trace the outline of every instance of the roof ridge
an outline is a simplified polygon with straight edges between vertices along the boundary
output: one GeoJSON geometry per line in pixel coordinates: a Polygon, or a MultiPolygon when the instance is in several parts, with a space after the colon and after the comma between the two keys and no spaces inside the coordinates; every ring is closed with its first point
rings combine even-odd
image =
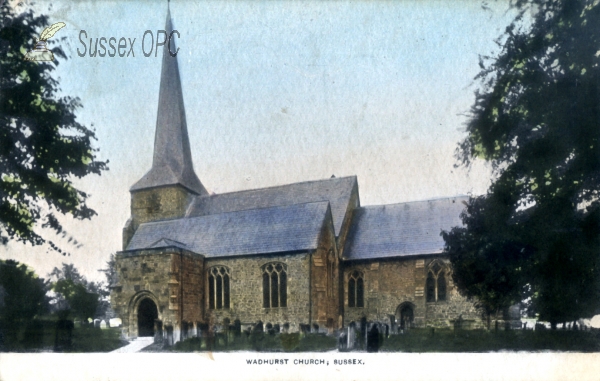
{"type": "Polygon", "coordinates": [[[197,218],[204,218],[218,216],[235,213],[252,211],[255,210],[261,210],[283,208],[288,208],[290,207],[308,204],[326,204],[330,206],[330,200],[320,200],[318,201],[302,202],[298,203],[282,205],[244,209],[219,213],[202,215],[198,216],[186,216],[181,218],[177,218],[165,220],[155,221],[151,221],[140,224],[141,225],[149,226],[158,225],[162,223],[170,223],[174,221],[190,220],[197,218]]]}
{"type": "Polygon", "coordinates": [[[358,209],[364,209],[381,207],[392,206],[396,206],[408,204],[421,203],[435,201],[449,200],[451,199],[464,198],[471,197],[468,195],[458,195],[456,196],[450,196],[434,198],[429,199],[417,200],[402,202],[390,204],[365,205],[363,205],[357,208],[358,209]]]}
{"type": "Polygon", "coordinates": [[[255,191],[269,189],[284,187],[292,185],[296,185],[314,183],[322,182],[331,181],[354,178],[357,179],[357,175],[352,175],[348,176],[315,180],[311,180],[291,183],[278,185],[270,186],[259,188],[255,188],[243,190],[239,190],[230,192],[223,193],[219,193],[204,195],[200,195],[196,196],[194,201],[198,199],[216,197],[216,196],[229,195],[239,193],[255,191]]]}

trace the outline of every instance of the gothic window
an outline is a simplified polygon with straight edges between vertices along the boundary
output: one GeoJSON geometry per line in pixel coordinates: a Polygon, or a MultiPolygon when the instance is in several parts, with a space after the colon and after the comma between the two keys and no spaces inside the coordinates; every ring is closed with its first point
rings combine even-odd
{"type": "Polygon", "coordinates": [[[226,309],[230,308],[230,274],[229,269],[223,266],[214,266],[209,271],[208,285],[209,309],[226,309]]]}
{"type": "Polygon", "coordinates": [[[429,272],[427,277],[426,284],[426,292],[427,302],[434,302],[435,300],[435,284],[436,280],[431,272],[429,272]]]}
{"type": "Polygon", "coordinates": [[[445,301],[447,295],[446,288],[446,279],[443,267],[436,261],[430,266],[427,277],[426,282],[426,298],[427,302],[445,301]]]}
{"type": "Polygon", "coordinates": [[[440,301],[445,301],[446,299],[446,283],[445,276],[443,272],[438,273],[437,284],[437,300],[440,301]]]}
{"type": "Polygon", "coordinates": [[[364,282],[362,273],[355,271],[351,273],[348,282],[348,307],[364,307],[364,282]]]}
{"type": "Polygon", "coordinates": [[[266,308],[287,307],[287,270],[285,265],[281,263],[271,263],[263,267],[263,307],[266,308]]]}

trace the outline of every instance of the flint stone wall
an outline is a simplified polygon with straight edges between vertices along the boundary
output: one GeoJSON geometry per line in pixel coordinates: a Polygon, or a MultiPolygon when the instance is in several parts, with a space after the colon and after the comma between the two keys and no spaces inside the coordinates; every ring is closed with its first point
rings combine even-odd
{"type": "MultiPolygon", "coordinates": [[[[207,273],[213,266],[224,266],[229,268],[231,278],[230,283],[230,309],[209,309],[207,297],[204,301],[207,320],[210,325],[222,325],[225,318],[229,319],[231,325],[237,318],[244,324],[249,325],[261,321],[265,324],[269,323],[282,325],[286,322],[290,324],[290,332],[298,331],[300,324],[308,324],[310,320],[310,303],[309,299],[310,281],[309,271],[310,253],[299,253],[288,255],[271,255],[206,259],[205,267],[207,273]],[[287,307],[269,308],[263,308],[263,298],[262,269],[264,265],[275,262],[285,264],[287,268],[287,307]]],[[[205,274],[204,287],[208,291],[208,273],[205,274]]]]}
{"type": "Polygon", "coordinates": [[[202,256],[178,249],[167,249],[163,250],[144,250],[135,252],[117,253],[116,258],[117,283],[111,287],[111,304],[117,316],[123,320],[123,336],[130,338],[137,337],[137,308],[142,299],[149,298],[157,305],[158,319],[162,321],[164,325],[178,326],[181,319],[180,305],[181,291],[178,283],[183,279],[184,292],[183,301],[183,314],[184,320],[194,321],[200,319],[203,313],[200,301],[202,296],[203,284],[202,285],[203,261],[202,256]],[[182,273],[178,272],[182,260],[184,265],[182,273]],[[169,284],[169,280],[174,280],[178,284],[169,284]]]}
{"type": "Polygon", "coordinates": [[[344,324],[348,325],[351,321],[358,322],[363,316],[369,321],[376,321],[391,325],[391,316],[398,322],[400,318],[399,306],[405,303],[412,305],[414,316],[413,324],[418,327],[453,327],[456,320],[461,316],[471,328],[482,327],[481,314],[474,305],[459,294],[452,282],[448,262],[444,259],[437,256],[432,258],[422,257],[398,258],[383,260],[354,261],[345,263],[343,278],[344,286],[344,324]],[[428,268],[432,261],[437,258],[444,264],[447,284],[447,296],[446,301],[426,302],[426,280],[428,268]],[[355,269],[363,274],[364,288],[364,307],[348,307],[348,282],[350,275],[355,269]]]}

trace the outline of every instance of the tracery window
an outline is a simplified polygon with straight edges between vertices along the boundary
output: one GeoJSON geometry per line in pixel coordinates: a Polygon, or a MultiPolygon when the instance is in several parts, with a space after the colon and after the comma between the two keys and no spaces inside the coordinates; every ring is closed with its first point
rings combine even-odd
{"type": "Polygon", "coordinates": [[[426,298],[427,302],[445,301],[447,296],[446,276],[445,275],[444,268],[436,261],[430,266],[427,277],[426,282],[426,298]]]}
{"type": "Polygon", "coordinates": [[[364,307],[364,282],[362,273],[358,271],[354,271],[349,275],[348,286],[348,307],[364,307]]]}
{"type": "Polygon", "coordinates": [[[279,263],[271,263],[263,266],[263,307],[268,308],[287,307],[287,268],[285,264],[279,263]]]}
{"type": "Polygon", "coordinates": [[[209,271],[208,286],[209,308],[212,309],[226,309],[230,308],[230,272],[228,268],[223,266],[214,266],[209,271]]]}

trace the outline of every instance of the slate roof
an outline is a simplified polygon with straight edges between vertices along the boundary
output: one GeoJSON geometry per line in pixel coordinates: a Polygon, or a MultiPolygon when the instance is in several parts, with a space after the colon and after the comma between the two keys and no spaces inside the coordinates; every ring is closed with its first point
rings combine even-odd
{"type": "MultiPolygon", "coordinates": [[[[168,185],[181,185],[200,196],[208,193],[194,172],[188,135],[182,90],[176,55],[172,57],[165,45],[163,53],[157,117],[152,168],[136,183],[129,189],[133,191],[168,185]]],[[[173,30],[170,14],[168,11],[165,30],[169,32],[173,30]]],[[[175,51],[175,47],[171,45],[171,50],[175,51]]]]}
{"type": "Polygon", "coordinates": [[[319,235],[326,218],[331,218],[329,203],[325,202],[309,203],[248,210],[197,217],[145,223],[140,225],[127,247],[127,251],[172,246],[181,248],[210,257],[235,256],[312,250],[317,248],[319,235]]]}
{"type": "Polygon", "coordinates": [[[304,182],[258,189],[197,197],[193,202],[187,212],[188,217],[211,215],[228,212],[251,209],[324,201],[329,201],[331,209],[336,237],[339,235],[344,217],[348,208],[353,188],[358,186],[356,176],[333,178],[323,180],[304,182]]]}
{"type": "Polygon", "coordinates": [[[441,253],[445,244],[440,234],[442,230],[448,230],[455,226],[463,226],[459,216],[465,207],[463,202],[468,200],[467,196],[387,205],[362,207],[355,210],[352,224],[345,244],[344,255],[344,260],[350,260],[382,258],[441,253]]]}

